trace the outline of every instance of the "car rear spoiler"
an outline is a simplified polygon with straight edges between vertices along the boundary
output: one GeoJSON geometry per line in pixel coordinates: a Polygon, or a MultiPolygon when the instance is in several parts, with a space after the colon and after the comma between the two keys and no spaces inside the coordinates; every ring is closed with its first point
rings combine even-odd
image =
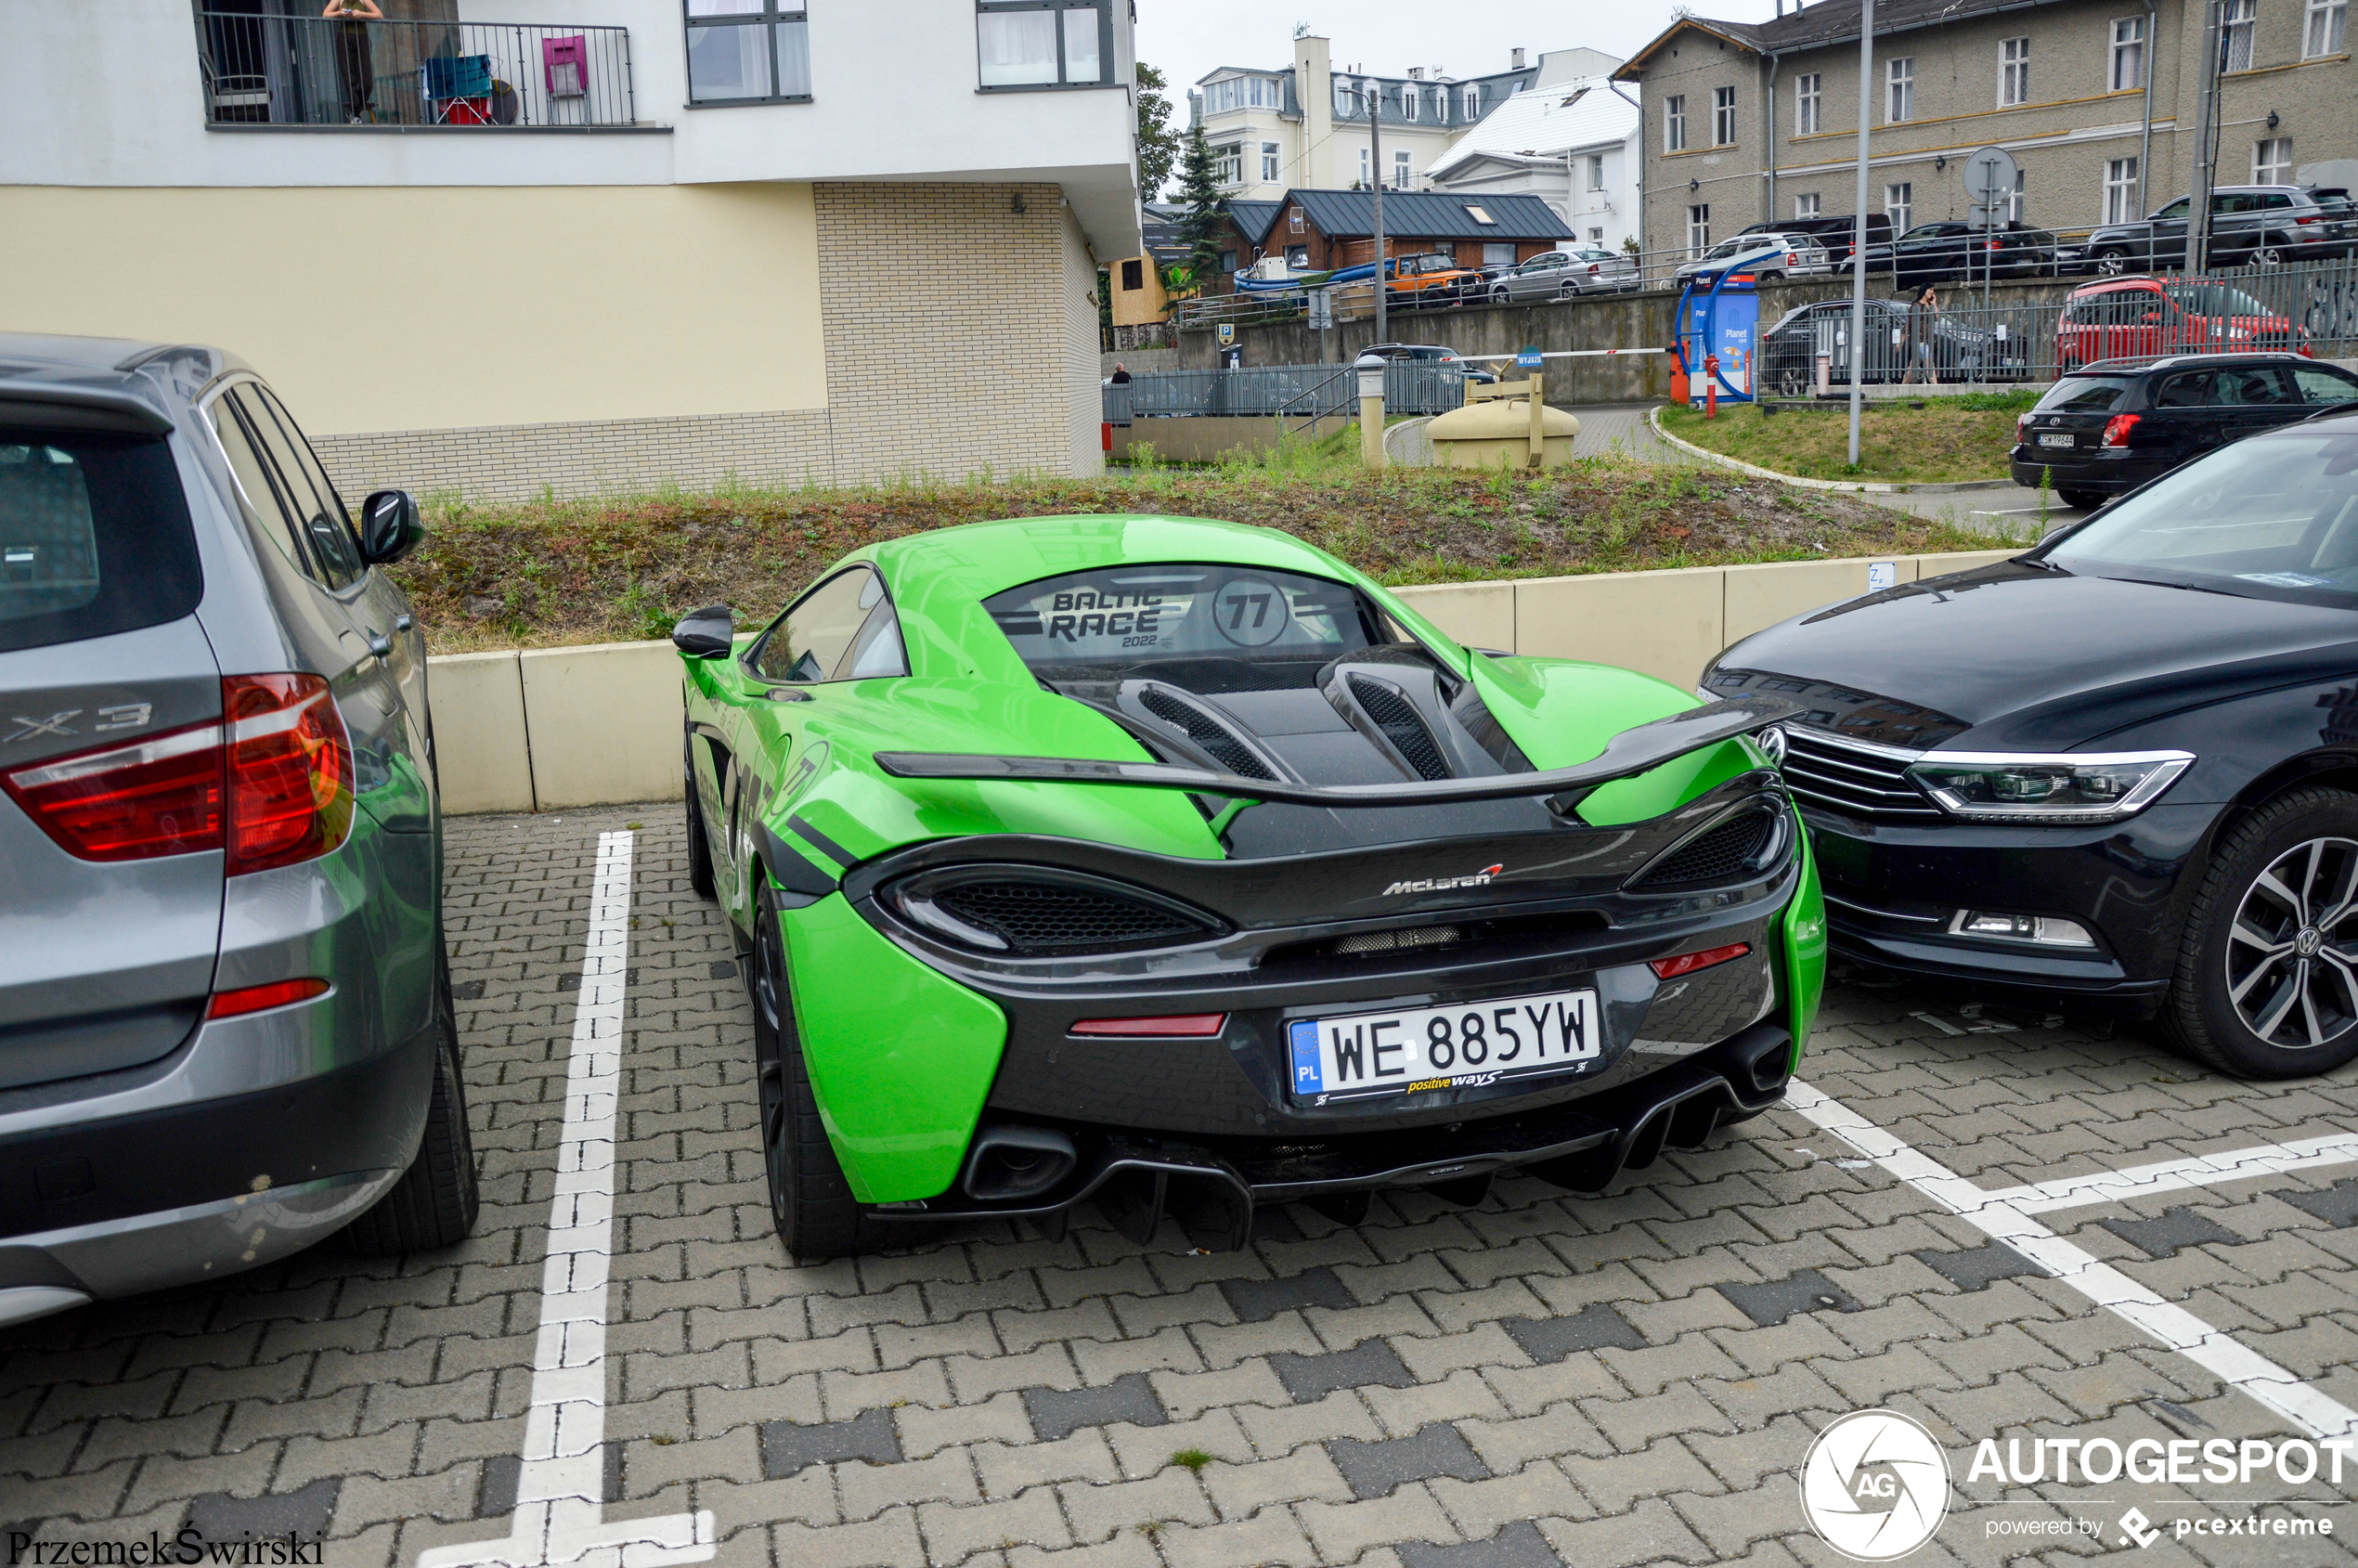
{"type": "Polygon", "coordinates": [[[876,763],[896,778],[1020,782],[1061,782],[1171,788],[1250,801],[1343,809],[1397,808],[1551,796],[1583,796],[1602,784],[1643,773],[1678,757],[1794,719],[1803,711],[1797,705],[1775,697],[1743,696],[1692,708],[1618,733],[1594,759],[1569,768],[1479,777],[1372,784],[1313,785],[1152,762],[926,753],[877,753],[876,763]]]}

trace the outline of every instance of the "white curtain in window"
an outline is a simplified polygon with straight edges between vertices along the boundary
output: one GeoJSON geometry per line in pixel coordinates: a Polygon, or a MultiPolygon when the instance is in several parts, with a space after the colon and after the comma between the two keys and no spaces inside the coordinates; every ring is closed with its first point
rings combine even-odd
{"type": "Polygon", "coordinates": [[[776,43],[779,97],[809,96],[811,92],[810,56],[807,21],[779,22],[776,31],[776,43]]]}
{"type": "Polygon", "coordinates": [[[1045,10],[980,14],[978,18],[979,80],[983,86],[1053,84],[1058,81],[1056,12],[1045,10]]]}
{"type": "MultiPolygon", "coordinates": [[[[1066,83],[1076,84],[1103,82],[1104,74],[1100,58],[1098,11],[1089,8],[1062,11],[1065,44],[1066,83]]],[[[1253,84],[1257,90],[1259,84],[1257,79],[1253,84]]]]}
{"type": "Polygon", "coordinates": [[[771,97],[768,26],[758,22],[745,25],[693,27],[688,32],[688,62],[692,98],[700,101],[771,97]]]}

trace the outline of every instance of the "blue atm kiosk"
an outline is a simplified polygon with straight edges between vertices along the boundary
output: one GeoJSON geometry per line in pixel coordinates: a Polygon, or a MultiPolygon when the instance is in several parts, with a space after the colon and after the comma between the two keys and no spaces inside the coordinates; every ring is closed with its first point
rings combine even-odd
{"type": "Polygon", "coordinates": [[[1676,343],[1679,363],[1687,374],[1691,401],[1699,406],[1704,402],[1707,356],[1717,355],[1717,381],[1720,398],[1743,403],[1754,400],[1754,362],[1759,303],[1754,276],[1748,271],[1692,274],[1683,288],[1676,310],[1676,343]]]}

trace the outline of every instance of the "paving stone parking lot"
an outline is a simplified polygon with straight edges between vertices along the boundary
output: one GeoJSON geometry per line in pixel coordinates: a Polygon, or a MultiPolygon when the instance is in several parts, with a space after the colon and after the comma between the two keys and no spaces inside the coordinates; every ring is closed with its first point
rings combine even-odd
{"type": "Polygon", "coordinates": [[[2084,1439],[2265,1442],[2330,1432],[2358,1400],[2358,1077],[2271,1086],[2228,1082],[2146,1044],[1904,985],[1835,987],[1801,1075],[1813,1093],[1590,1198],[1516,1178],[1471,1209],[1404,1192],[1345,1229],[1297,1207],[1263,1214],[1248,1251],[1198,1255],[1171,1227],[1144,1248],[1085,1218],[1057,1243],[1015,1228],[970,1227],[863,1261],[793,1268],[771,1237],[756,1136],[749,1017],[723,919],[689,891],[676,806],[454,822],[447,917],[486,1205],[476,1236],[452,1252],[382,1263],[319,1250],[244,1276],[0,1330],[0,1543],[324,1534],[329,1564],[415,1564],[422,1552],[505,1537],[525,1470],[550,1231],[601,834],[632,835],[600,1450],[590,1469],[609,1522],[710,1513],[719,1562],[797,1568],[1245,1568],[1257,1564],[1464,1568],[1841,1562],[1804,1523],[1796,1475],[1815,1433],[1843,1413],[1885,1406],[1921,1420],[1952,1457],[1950,1514],[1911,1563],[2074,1561],[2116,1552],[2157,1563],[2349,1562],[2358,1458],[2331,1479],[2056,1485],[1965,1474],[1979,1440],[2084,1439]],[[2175,1521],[2330,1520],[2332,1537],[2177,1536],[2175,1521]],[[1872,1161],[1831,1130],[1846,1115],[1885,1143],[1872,1161]],[[2212,1170],[2135,1172],[2209,1154],[2212,1170]]]}

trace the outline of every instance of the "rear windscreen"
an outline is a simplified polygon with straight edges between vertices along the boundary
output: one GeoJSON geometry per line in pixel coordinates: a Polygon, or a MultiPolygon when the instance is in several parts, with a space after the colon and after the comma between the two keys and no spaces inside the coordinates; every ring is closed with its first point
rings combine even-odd
{"type": "Polygon", "coordinates": [[[192,528],[175,466],[164,440],[74,431],[0,428],[0,653],[94,638],[175,620],[195,611],[202,579],[192,528]]]}
{"type": "Polygon", "coordinates": [[[1392,638],[1379,613],[1346,586],[1298,574],[1232,565],[1138,565],[1068,574],[1002,592],[984,602],[993,619],[1034,674],[1052,681],[1160,678],[1199,692],[1310,686],[1327,662],[1392,638]]]}
{"type": "Polygon", "coordinates": [[[2129,382],[2125,380],[2067,377],[2057,382],[2036,405],[2037,411],[2088,413],[2106,413],[2116,410],[2127,393],[2129,382]]]}

